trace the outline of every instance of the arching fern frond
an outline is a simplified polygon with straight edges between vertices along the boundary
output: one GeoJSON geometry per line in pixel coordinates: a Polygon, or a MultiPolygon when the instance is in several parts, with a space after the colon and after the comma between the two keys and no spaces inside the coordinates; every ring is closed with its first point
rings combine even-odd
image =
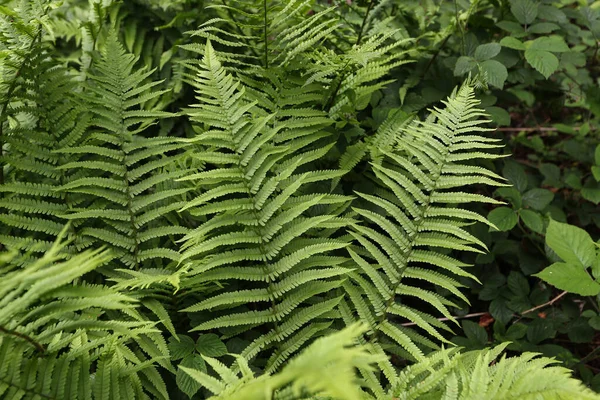
{"type": "Polygon", "coordinates": [[[340,277],[348,271],[338,265],[346,259],[330,256],[347,245],[345,241],[330,237],[320,238],[317,234],[322,230],[345,226],[349,221],[325,210],[317,213],[315,206],[337,205],[350,201],[348,196],[335,196],[309,189],[313,183],[332,180],[343,172],[338,171],[298,170],[305,162],[325,154],[311,149],[323,135],[302,135],[292,126],[267,113],[246,97],[244,86],[224,70],[209,42],[195,84],[199,103],[188,113],[201,132],[192,141],[198,148],[197,156],[207,161],[203,170],[181,179],[194,182],[200,193],[184,207],[204,222],[186,236],[183,246],[183,259],[192,266],[182,285],[188,288],[211,281],[223,282],[224,289],[184,310],[191,313],[199,313],[205,321],[196,326],[194,330],[220,329],[223,333],[244,331],[257,326],[266,326],[267,332],[256,339],[242,354],[250,358],[269,347],[278,346],[279,355],[289,355],[302,343],[310,339],[309,331],[301,329],[333,309],[340,299],[328,294],[340,285],[340,277]],[[244,290],[237,289],[243,282],[244,290]]]}
{"type": "Polygon", "coordinates": [[[459,353],[445,350],[422,362],[406,368],[394,383],[390,395],[394,398],[406,400],[427,399],[452,399],[471,400],[484,398],[493,400],[516,399],[543,399],[547,400],[574,399],[590,400],[599,398],[598,394],[585,387],[581,382],[571,377],[571,370],[557,365],[555,360],[538,356],[534,353],[526,353],[513,357],[500,356],[508,343],[506,343],[491,349],[459,353]]]}
{"type": "Polygon", "coordinates": [[[318,339],[292,360],[279,373],[272,375],[264,375],[254,378],[245,358],[236,355],[236,362],[242,377],[216,360],[205,357],[206,362],[214,368],[220,376],[220,380],[194,369],[180,367],[192,378],[215,394],[211,399],[243,399],[247,400],[272,399],[294,399],[323,398],[353,400],[363,399],[362,392],[355,376],[355,367],[367,370],[380,358],[369,353],[364,346],[356,346],[356,340],[365,330],[358,325],[354,325],[331,335],[318,339]]]}
{"type": "MultiPolygon", "coordinates": [[[[111,259],[107,250],[90,250],[65,260],[64,243],[56,242],[42,257],[22,268],[16,267],[18,256],[3,254],[0,269],[0,396],[4,399],[96,399],[117,398],[142,399],[151,394],[153,398],[168,399],[166,387],[156,367],[157,362],[171,368],[164,360],[169,354],[166,344],[152,322],[142,319],[136,310],[137,300],[104,286],[73,282],[111,259]]],[[[66,233],[66,228],[57,239],[61,241],[66,233]]]]}
{"type": "Polygon", "coordinates": [[[174,180],[185,172],[166,167],[177,162],[185,145],[174,138],[163,136],[153,128],[157,120],[174,116],[167,112],[142,107],[145,102],[162,95],[165,91],[153,91],[153,87],[161,82],[146,82],[152,71],[133,69],[137,58],[126,53],[113,31],[108,37],[100,59],[95,62],[90,73],[90,83],[82,96],[93,115],[90,128],[84,139],[75,145],[58,150],[58,153],[69,155],[73,161],[61,165],[59,169],[71,172],[72,179],[60,187],[59,192],[79,194],[82,200],[65,214],[65,218],[81,223],[80,234],[90,239],[89,244],[98,241],[108,244],[126,266],[138,268],[151,265],[162,260],[178,261],[180,255],[173,244],[176,237],[187,232],[186,227],[171,228],[166,217],[184,205],[188,188],[174,184],[174,180]]]}
{"type": "MultiPolygon", "coordinates": [[[[496,140],[482,136],[488,129],[481,127],[483,112],[477,108],[472,87],[468,83],[459,89],[446,101],[444,109],[434,109],[425,122],[416,121],[400,131],[391,150],[376,149],[386,157],[372,163],[373,179],[377,186],[373,193],[356,192],[363,202],[353,209],[361,218],[361,222],[354,224],[353,234],[358,246],[350,249],[350,255],[360,270],[352,273],[352,282],[345,283],[350,299],[360,318],[368,322],[373,340],[377,338],[384,346],[399,345],[394,351],[406,357],[421,360],[425,357],[419,347],[437,348],[436,343],[448,342],[439,331],[449,329],[430,313],[435,311],[454,322],[448,307],[456,306],[456,301],[440,295],[433,288],[445,289],[457,300],[469,302],[460,290],[461,286],[457,277],[474,277],[463,269],[464,264],[446,254],[450,250],[482,252],[486,249],[484,244],[462,227],[475,222],[490,223],[476,213],[460,207],[460,203],[477,202],[498,203],[493,199],[477,194],[463,192],[465,186],[479,184],[502,186],[501,178],[490,171],[474,165],[469,161],[480,159],[493,159],[501,156],[487,151],[499,147],[496,140]],[[402,325],[402,320],[412,322],[434,341],[402,325]]],[[[381,129],[389,129],[391,125],[384,124],[381,129]]]]}

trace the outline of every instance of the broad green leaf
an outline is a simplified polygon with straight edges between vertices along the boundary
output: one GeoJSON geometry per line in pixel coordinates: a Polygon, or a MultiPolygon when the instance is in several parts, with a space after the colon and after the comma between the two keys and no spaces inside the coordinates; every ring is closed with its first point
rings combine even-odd
{"type": "Polygon", "coordinates": [[[496,56],[500,52],[501,48],[500,44],[496,43],[489,43],[480,45],[475,49],[474,58],[479,61],[483,61],[488,60],[496,56]]]}
{"type": "Polygon", "coordinates": [[[502,171],[503,176],[520,192],[523,192],[527,189],[528,183],[527,177],[524,168],[516,162],[507,162],[504,167],[502,171]]]}
{"type": "Polygon", "coordinates": [[[546,242],[551,249],[565,262],[582,267],[589,267],[592,263],[596,255],[594,243],[588,233],[582,229],[571,225],[550,220],[546,235],[546,242]]]}
{"type": "Polygon", "coordinates": [[[562,186],[560,181],[561,175],[561,171],[559,167],[554,164],[545,163],[540,165],[539,169],[545,179],[542,183],[543,185],[555,187],[559,188],[562,186]]]}
{"type": "MultiPolygon", "coordinates": [[[[195,380],[182,370],[178,367],[176,375],[176,383],[178,388],[183,392],[191,399],[198,391],[202,386],[195,380]]],[[[196,369],[205,372],[207,371],[205,362],[199,354],[196,354],[185,357],[180,364],[180,366],[196,369]]]]}
{"type": "MultiPolygon", "coordinates": [[[[514,210],[510,208],[506,207],[498,207],[490,212],[487,217],[489,221],[493,223],[500,231],[509,231],[516,225],[518,221],[518,217],[514,210]]],[[[491,230],[494,228],[490,228],[491,230]]]]}
{"type": "Polygon", "coordinates": [[[523,297],[527,297],[530,292],[530,287],[528,282],[526,278],[520,273],[515,271],[511,271],[508,277],[507,282],[508,287],[516,296],[523,297]]]}
{"type": "Polygon", "coordinates": [[[534,344],[537,344],[547,339],[554,337],[556,333],[556,330],[553,326],[553,322],[546,319],[538,318],[532,321],[528,326],[527,333],[527,337],[528,341],[534,344]]]}
{"type": "Polygon", "coordinates": [[[600,203],[600,188],[590,188],[586,187],[581,190],[582,197],[586,200],[591,202],[597,205],[600,203]]]}
{"type": "Polygon", "coordinates": [[[596,280],[600,280],[600,253],[598,253],[592,264],[591,269],[592,275],[596,280]]]}
{"type": "Polygon", "coordinates": [[[171,355],[171,359],[176,360],[183,358],[194,353],[195,349],[195,345],[193,339],[186,335],[178,335],[179,341],[178,341],[173,337],[169,338],[168,347],[171,355]]]}
{"type": "Polygon", "coordinates": [[[485,112],[489,115],[494,122],[500,126],[509,126],[511,121],[510,114],[504,109],[500,107],[491,106],[484,108],[485,112]]]}
{"type": "Polygon", "coordinates": [[[488,335],[485,329],[475,322],[467,320],[463,320],[461,324],[466,337],[474,344],[484,346],[488,341],[488,335]]]}
{"type": "Polygon", "coordinates": [[[522,206],[522,197],[520,192],[516,188],[512,187],[503,187],[496,190],[496,195],[501,197],[506,200],[509,200],[512,205],[514,209],[520,209],[522,206]]]}
{"type": "Polygon", "coordinates": [[[500,28],[510,33],[511,35],[512,36],[516,38],[523,37],[527,35],[527,33],[521,25],[515,22],[511,21],[499,21],[496,25],[500,28]]]}
{"type": "Polygon", "coordinates": [[[554,198],[554,194],[550,191],[545,189],[535,188],[528,191],[524,194],[522,198],[524,207],[530,207],[536,210],[542,210],[550,204],[554,198]]]}
{"type": "Polygon", "coordinates": [[[596,146],[594,160],[595,158],[595,164],[599,166],[600,166],[600,144],[596,146]]]}
{"type": "Polygon", "coordinates": [[[530,48],[525,51],[525,57],[529,64],[535,68],[539,72],[547,79],[556,71],[559,65],[559,61],[557,57],[548,51],[540,50],[530,48]]]}
{"type": "Polygon", "coordinates": [[[205,356],[212,357],[217,357],[225,355],[228,352],[226,346],[216,334],[209,333],[211,334],[204,334],[199,337],[196,343],[196,350],[200,353],[205,356]]]}
{"type": "Polygon", "coordinates": [[[550,33],[556,30],[560,29],[561,28],[557,25],[553,23],[547,22],[541,22],[533,25],[528,29],[529,32],[539,34],[550,33]]]}
{"type": "Polygon", "coordinates": [[[470,71],[475,68],[477,64],[476,60],[471,57],[463,56],[462,56],[458,58],[458,59],[455,66],[454,73],[455,76],[460,76],[470,71]]]}
{"type": "Polygon", "coordinates": [[[526,25],[531,24],[536,18],[538,14],[538,4],[531,0],[511,0],[511,12],[515,17],[521,24],[526,25]]]}
{"type": "Polygon", "coordinates": [[[501,45],[505,47],[517,50],[525,50],[526,48],[525,44],[521,41],[511,36],[508,36],[503,38],[500,42],[501,45]]]}
{"type": "Polygon", "coordinates": [[[594,296],[600,293],[600,284],[593,280],[585,269],[578,265],[567,263],[554,263],[539,273],[534,275],[559,289],[584,296],[594,296]]]}
{"type": "Polygon", "coordinates": [[[594,177],[597,182],[600,182],[600,167],[596,166],[592,166],[591,170],[594,177]]]}
{"type": "Polygon", "coordinates": [[[566,52],[570,50],[563,38],[559,36],[553,35],[551,36],[544,36],[536,39],[530,44],[529,49],[541,50],[551,52],[566,52]]]}
{"type": "Polygon", "coordinates": [[[527,227],[533,231],[537,233],[542,233],[544,228],[543,218],[540,214],[536,212],[531,210],[525,209],[526,210],[521,210],[519,214],[522,220],[527,227]]]}
{"type": "Polygon", "coordinates": [[[506,67],[498,61],[494,60],[487,60],[481,63],[481,69],[485,74],[487,78],[487,82],[491,85],[496,87],[502,89],[507,78],[508,74],[506,67]]]}
{"type": "Polygon", "coordinates": [[[538,5],[538,18],[549,21],[562,23],[567,21],[566,15],[563,11],[559,9],[555,6],[547,5],[538,5]]]}

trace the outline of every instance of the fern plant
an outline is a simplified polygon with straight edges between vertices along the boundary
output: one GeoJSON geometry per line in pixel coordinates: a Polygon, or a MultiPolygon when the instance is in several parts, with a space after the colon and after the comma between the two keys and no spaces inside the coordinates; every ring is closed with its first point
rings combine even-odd
{"type": "Polygon", "coordinates": [[[158,399],[168,399],[167,389],[154,363],[159,362],[169,368],[165,360],[168,350],[160,332],[136,310],[137,300],[107,286],[76,282],[82,276],[111,260],[107,250],[91,250],[66,259],[64,236],[68,233],[66,227],[59,236],[56,243],[40,258],[21,269],[18,251],[3,252],[0,270],[0,397],[7,399],[38,398],[68,399],[89,399],[144,398],[149,394],[158,399]]]}
{"type": "Polygon", "coordinates": [[[505,347],[465,353],[448,342],[454,310],[468,303],[462,284],[474,278],[459,255],[486,252],[485,244],[472,233],[471,224],[494,226],[469,207],[469,202],[496,203],[478,192],[481,185],[502,186],[506,183],[487,166],[502,155],[476,99],[473,81],[468,81],[423,120],[401,110],[370,117],[362,109],[383,93],[409,88],[403,67],[420,50],[394,22],[395,1],[323,4],[317,0],[213,2],[199,12],[191,1],[144,1],[122,4],[108,0],[67,0],[63,3],[10,1],[0,9],[3,73],[0,85],[1,160],[0,243],[10,250],[0,255],[0,397],[10,399],[175,399],[184,398],[310,399],[487,398],[598,398],[550,360],[529,355],[499,358],[505,347]],[[152,31],[142,29],[147,19],[165,24],[152,31]]]}
{"type": "Polygon", "coordinates": [[[149,134],[159,118],[173,117],[170,113],[153,109],[144,109],[144,103],[161,95],[165,91],[151,91],[160,82],[143,82],[153,71],[134,70],[135,56],[126,53],[113,31],[108,36],[101,57],[92,67],[89,75],[90,83],[82,95],[88,109],[92,114],[90,128],[81,141],[74,145],[57,150],[58,153],[72,155],[72,161],[59,165],[59,169],[71,172],[72,178],[58,189],[62,192],[80,194],[80,201],[65,214],[66,218],[73,221],[82,221],[79,234],[84,238],[78,247],[85,248],[99,240],[113,247],[115,253],[126,266],[138,269],[155,259],[179,260],[179,253],[166,245],[161,245],[161,239],[187,233],[185,226],[168,226],[161,219],[167,218],[167,214],[180,208],[185,204],[186,187],[177,187],[172,184],[173,179],[182,175],[182,171],[168,168],[176,161],[184,144],[158,133],[149,134]]]}
{"type": "MultiPolygon", "coordinates": [[[[190,111],[191,120],[205,128],[192,142],[199,147],[193,156],[205,162],[203,170],[180,180],[197,182],[196,189],[202,193],[186,205],[192,215],[205,220],[184,238],[183,257],[189,264],[189,272],[182,285],[188,288],[210,281],[223,282],[226,286],[209,297],[183,310],[189,312],[211,311],[207,319],[192,330],[228,328],[228,335],[238,334],[258,326],[266,326],[268,330],[253,341],[243,354],[249,358],[285,339],[290,345],[279,352],[291,353],[315,333],[315,327],[307,324],[332,311],[340,299],[326,294],[340,285],[340,276],[349,271],[338,266],[345,258],[335,257],[333,252],[346,246],[346,241],[320,236],[323,230],[343,227],[349,222],[329,211],[310,216],[304,214],[318,205],[336,205],[349,201],[349,197],[302,191],[307,185],[341,176],[341,171],[298,170],[302,165],[323,155],[329,149],[312,149],[318,141],[323,143],[323,133],[317,132],[307,135],[298,135],[293,120],[279,121],[245,96],[245,88],[223,69],[209,42],[195,83],[199,109],[190,111]]],[[[275,357],[273,369],[282,362],[275,357]]]]}
{"type": "Polygon", "coordinates": [[[425,121],[415,120],[405,128],[392,132],[387,131],[398,127],[396,123],[383,124],[378,136],[396,136],[389,149],[382,147],[371,150],[380,152],[384,156],[371,162],[374,187],[371,193],[356,192],[364,202],[353,209],[361,218],[361,223],[354,224],[352,234],[358,245],[349,249],[350,255],[360,269],[350,275],[353,283],[347,282],[345,286],[349,294],[353,307],[346,304],[342,307],[349,319],[354,309],[360,319],[368,323],[374,339],[384,339],[382,343],[393,343],[401,347],[391,350],[405,357],[422,360],[424,355],[417,345],[435,349],[448,340],[438,331],[447,327],[430,314],[429,309],[436,310],[451,321],[455,322],[448,307],[457,307],[457,303],[428,288],[440,288],[464,302],[469,301],[460,291],[459,277],[474,277],[463,268],[467,265],[446,254],[446,250],[481,252],[487,249],[485,244],[464,229],[464,225],[479,222],[493,226],[478,214],[460,207],[461,203],[474,202],[499,203],[482,195],[462,191],[465,186],[477,184],[505,185],[497,174],[468,162],[477,159],[491,159],[503,156],[487,152],[498,147],[498,139],[485,137],[481,133],[491,130],[481,126],[487,121],[478,118],[486,114],[478,109],[472,86],[468,82],[445,102],[445,109],[434,109],[425,121]],[[426,338],[401,325],[402,320],[412,322],[431,338],[426,338]],[[413,306],[409,298],[420,300],[425,304],[413,306]]]}

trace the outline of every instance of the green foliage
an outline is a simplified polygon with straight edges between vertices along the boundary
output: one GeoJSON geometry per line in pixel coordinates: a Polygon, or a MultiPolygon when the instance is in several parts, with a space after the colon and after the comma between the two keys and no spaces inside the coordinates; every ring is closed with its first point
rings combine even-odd
{"type": "Polygon", "coordinates": [[[600,142],[597,129],[600,113],[598,50],[600,2],[505,0],[217,1],[3,0],[0,6],[0,397],[4,399],[302,399],[599,398],[587,386],[600,390],[595,354],[599,315],[600,142]]]}

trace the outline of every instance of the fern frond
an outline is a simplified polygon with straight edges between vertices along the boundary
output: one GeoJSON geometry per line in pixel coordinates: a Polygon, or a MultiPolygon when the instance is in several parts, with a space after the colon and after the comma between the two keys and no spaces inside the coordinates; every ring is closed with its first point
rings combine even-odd
{"type": "Polygon", "coordinates": [[[80,203],[63,214],[63,217],[78,223],[80,235],[92,237],[114,248],[116,254],[126,266],[138,268],[151,265],[159,260],[179,261],[179,255],[163,237],[185,233],[185,229],[167,229],[163,234],[156,231],[167,224],[166,219],[177,207],[177,200],[183,201],[190,188],[177,185],[173,179],[181,175],[180,171],[169,171],[168,166],[176,162],[186,144],[173,138],[155,136],[151,127],[160,119],[171,117],[169,113],[158,110],[141,108],[150,100],[163,95],[164,91],[152,91],[159,82],[145,82],[153,71],[133,69],[137,58],[126,53],[116,36],[116,32],[111,32],[106,41],[101,58],[94,63],[89,74],[91,81],[82,97],[93,114],[86,137],[78,143],[60,151],[75,160],[62,164],[58,169],[70,172],[75,178],[61,185],[59,192],[64,193],[76,192],[80,197],[80,203]]]}
{"type": "MultiPolygon", "coordinates": [[[[195,182],[201,193],[183,207],[195,216],[205,216],[206,220],[183,239],[183,260],[190,263],[190,278],[183,281],[187,287],[216,279],[229,287],[243,281],[251,285],[242,290],[221,290],[187,308],[187,312],[202,313],[208,310],[220,310],[193,330],[232,329],[245,330],[252,326],[266,325],[269,330],[251,343],[242,355],[249,358],[270,347],[285,346],[280,354],[290,355],[300,347],[284,345],[297,332],[335,308],[339,299],[330,295],[347,271],[338,265],[316,261],[345,246],[346,242],[326,240],[319,244],[305,242],[322,230],[347,225],[347,221],[328,214],[309,216],[303,215],[325,198],[326,194],[297,195],[316,182],[334,179],[340,175],[340,171],[305,171],[295,174],[305,159],[314,160],[326,154],[315,147],[321,136],[312,134],[327,122],[318,120],[323,113],[314,113],[315,123],[308,133],[300,130],[294,118],[281,118],[259,107],[257,102],[248,98],[245,87],[223,68],[212,46],[208,43],[195,83],[199,104],[189,111],[192,121],[204,127],[193,141],[199,150],[198,157],[207,162],[203,170],[189,175],[181,180],[195,182]],[[212,149],[212,155],[207,157],[207,149],[212,149]]],[[[348,198],[342,197],[333,201],[347,202],[348,198]]]]}
{"type": "MultiPolygon", "coordinates": [[[[456,277],[474,277],[463,269],[466,265],[439,251],[443,249],[477,252],[486,251],[485,244],[464,229],[465,224],[477,222],[489,223],[476,213],[455,206],[469,201],[496,202],[484,196],[460,191],[466,185],[486,184],[503,185],[495,175],[480,167],[471,167],[465,160],[498,157],[494,154],[480,153],[471,149],[493,149],[496,145],[488,145],[489,139],[472,134],[487,131],[479,126],[486,121],[472,119],[483,114],[477,109],[472,87],[467,83],[445,102],[446,109],[432,109],[432,114],[425,122],[415,121],[409,125],[393,120],[381,126],[382,134],[375,137],[385,138],[386,147],[374,149],[373,175],[379,188],[373,193],[357,193],[363,200],[362,206],[353,208],[363,222],[354,224],[354,237],[361,247],[349,251],[360,272],[351,275],[354,284],[345,285],[361,319],[368,321],[374,339],[395,343],[415,359],[423,361],[423,354],[414,344],[430,347],[431,342],[398,324],[398,318],[410,321],[439,342],[448,342],[439,331],[449,329],[431,315],[430,311],[436,311],[454,322],[448,308],[458,306],[455,301],[442,297],[431,289],[440,288],[452,293],[456,299],[468,303],[468,299],[460,292],[461,285],[456,277]],[[422,302],[421,312],[407,306],[403,300],[406,296],[422,302]],[[469,135],[469,142],[460,141],[463,135],[469,135]],[[403,134],[393,133],[392,128],[399,129],[403,134]]],[[[375,140],[380,146],[384,142],[375,140]]]]}

